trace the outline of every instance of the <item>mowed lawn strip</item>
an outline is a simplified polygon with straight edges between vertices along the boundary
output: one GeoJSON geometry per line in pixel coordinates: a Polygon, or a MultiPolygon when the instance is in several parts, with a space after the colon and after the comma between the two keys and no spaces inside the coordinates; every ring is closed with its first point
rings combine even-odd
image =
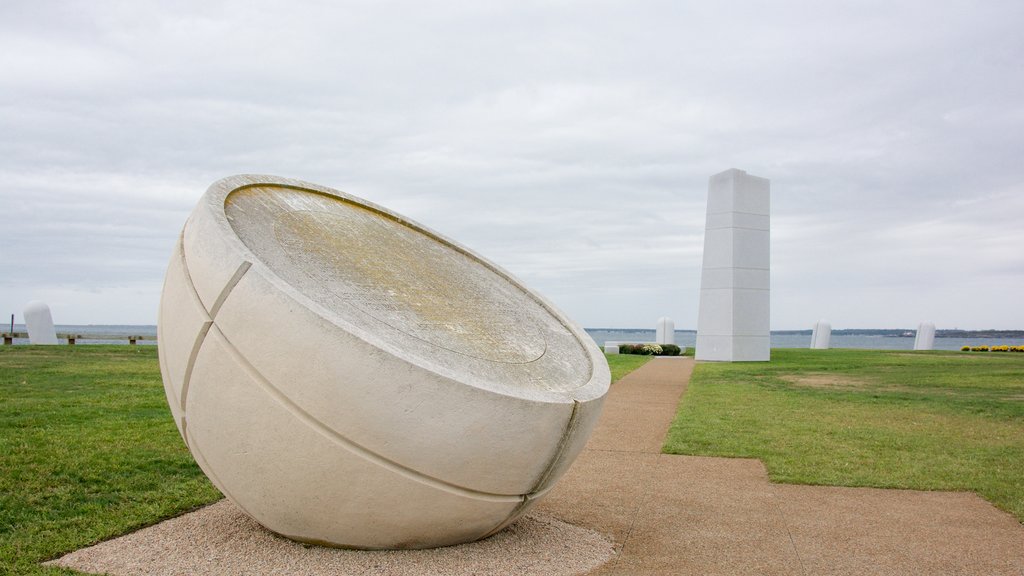
{"type": "Polygon", "coordinates": [[[640,367],[650,360],[654,356],[632,355],[619,354],[609,355],[605,354],[612,376],[612,381],[615,382],[634,370],[640,367]]]}
{"type": "Polygon", "coordinates": [[[666,453],[759,458],[765,463],[772,481],[785,483],[974,491],[1024,522],[1024,354],[1007,353],[773,349],[771,363],[698,363],[663,448],[666,453]]]}
{"type": "Polygon", "coordinates": [[[0,573],[31,574],[72,573],[38,566],[39,562],[157,521],[222,498],[191,458],[170,416],[161,382],[155,346],[0,346],[0,573]]]}

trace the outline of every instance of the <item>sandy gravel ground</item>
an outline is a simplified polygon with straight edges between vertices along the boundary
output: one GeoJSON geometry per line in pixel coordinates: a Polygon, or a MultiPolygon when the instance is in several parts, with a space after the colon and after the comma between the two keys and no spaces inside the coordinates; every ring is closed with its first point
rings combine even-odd
{"type": "Polygon", "coordinates": [[[48,563],[91,573],[108,573],[116,576],[225,575],[449,575],[534,574],[542,576],[562,576],[584,574],[608,561],[613,555],[613,542],[601,534],[542,515],[528,515],[508,529],[484,541],[440,549],[408,551],[364,551],[342,550],[298,544],[270,533],[225,500],[208,507],[70,554],[48,563]]]}

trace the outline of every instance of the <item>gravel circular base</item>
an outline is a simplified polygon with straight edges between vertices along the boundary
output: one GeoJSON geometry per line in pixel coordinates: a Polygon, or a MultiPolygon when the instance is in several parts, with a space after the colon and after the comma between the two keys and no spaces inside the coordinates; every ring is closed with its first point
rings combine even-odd
{"type": "Polygon", "coordinates": [[[196,511],[94,546],[73,552],[45,564],[70,568],[89,573],[106,573],[116,576],[163,575],[282,574],[309,575],[412,575],[528,574],[557,576],[584,574],[607,562],[614,554],[613,542],[599,533],[538,514],[528,515],[509,528],[486,540],[439,549],[403,551],[366,551],[344,550],[299,544],[268,532],[226,500],[196,511]]]}

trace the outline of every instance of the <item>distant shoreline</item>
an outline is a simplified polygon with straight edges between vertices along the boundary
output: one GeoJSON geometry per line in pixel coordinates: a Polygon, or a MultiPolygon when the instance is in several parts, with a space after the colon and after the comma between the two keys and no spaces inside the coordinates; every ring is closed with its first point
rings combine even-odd
{"type": "MultiPolygon", "coordinates": [[[[56,325],[57,332],[72,332],[79,331],[96,334],[109,333],[137,333],[141,335],[156,334],[156,325],[114,325],[89,324],[85,325],[56,325]]],[[[1024,338],[1024,330],[997,330],[993,329],[979,330],[937,329],[936,338],[991,338],[995,339],[1024,338]]],[[[842,336],[914,337],[917,329],[909,328],[897,328],[895,329],[832,329],[832,335],[842,336]]],[[[654,327],[646,328],[618,328],[586,327],[586,331],[621,333],[625,332],[654,331],[654,327]]],[[[770,334],[780,336],[809,336],[813,333],[811,329],[799,330],[772,330],[770,334]]],[[[678,329],[674,332],[681,334],[697,334],[695,329],[678,329]]],[[[15,324],[15,331],[25,331],[24,324],[15,324]]]]}
{"type": "MultiPolygon", "coordinates": [[[[936,331],[936,338],[1024,338],[1024,330],[977,330],[941,329],[936,331]]],[[[915,335],[916,329],[833,329],[831,334],[845,336],[911,337],[915,335]]],[[[801,330],[772,330],[771,335],[796,336],[808,336],[812,334],[811,328],[801,330]]],[[[609,332],[634,332],[648,330],[653,330],[653,328],[586,328],[586,330],[609,332]]],[[[676,333],[696,333],[696,330],[685,329],[676,329],[676,333]]]]}
{"type": "MultiPolygon", "coordinates": [[[[937,338],[1024,338],[1024,330],[975,330],[941,329],[935,333],[937,338]]],[[[917,329],[833,329],[831,334],[836,335],[861,336],[902,337],[913,337],[917,329]]],[[[772,330],[771,334],[788,335],[811,335],[813,330],[806,330],[772,330]]]]}

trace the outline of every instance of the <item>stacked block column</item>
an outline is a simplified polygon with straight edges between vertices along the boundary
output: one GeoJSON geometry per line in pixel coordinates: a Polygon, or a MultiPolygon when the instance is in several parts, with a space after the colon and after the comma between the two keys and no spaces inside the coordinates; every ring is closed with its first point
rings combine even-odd
{"type": "Polygon", "coordinates": [[[731,169],[710,177],[702,272],[696,353],[697,360],[724,361],[766,361],[770,359],[770,183],[768,179],[752,176],[741,170],[731,169]]]}

